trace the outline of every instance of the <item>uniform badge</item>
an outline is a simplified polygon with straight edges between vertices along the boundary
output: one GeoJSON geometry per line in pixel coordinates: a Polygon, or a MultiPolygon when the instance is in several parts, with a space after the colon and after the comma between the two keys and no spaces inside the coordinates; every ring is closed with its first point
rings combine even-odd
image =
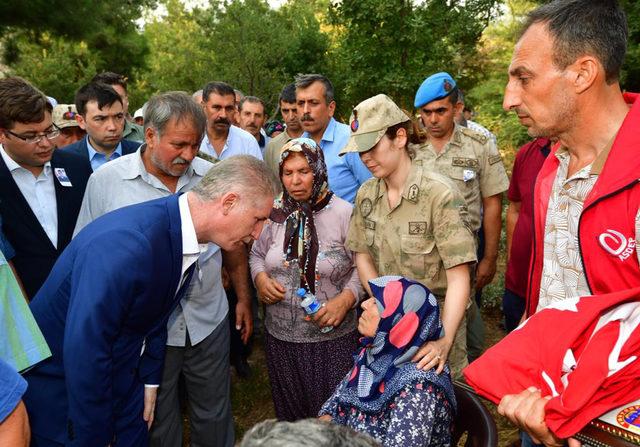
{"type": "Polygon", "coordinates": [[[364,227],[367,229],[371,230],[375,230],[375,226],[376,226],[374,221],[367,219],[365,219],[364,222],[364,227]]]}
{"type": "Polygon", "coordinates": [[[490,165],[492,165],[502,161],[501,156],[502,155],[496,154],[498,155],[490,156],[488,159],[490,165]]]}
{"type": "Polygon", "coordinates": [[[419,193],[419,188],[417,184],[414,184],[409,187],[408,195],[408,199],[411,201],[416,201],[417,198],[419,193]]]}
{"type": "Polygon", "coordinates": [[[453,87],[451,83],[447,80],[444,80],[443,85],[443,87],[446,92],[450,92],[451,91],[453,87]]]}
{"type": "Polygon", "coordinates": [[[463,181],[466,182],[471,180],[475,178],[477,176],[476,175],[475,171],[468,169],[464,169],[463,172],[463,181]]]}
{"type": "Polygon", "coordinates": [[[426,222],[409,222],[409,234],[412,235],[419,235],[426,234],[427,224],[426,222]]]}
{"type": "Polygon", "coordinates": [[[371,213],[372,209],[372,202],[369,198],[365,198],[360,204],[360,210],[362,217],[366,217],[371,213]]]}
{"type": "Polygon", "coordinates": [[[352,132],[356,132],[358,130],[359,126],[359,122],[357,117],[358,113],[354,108],[353,113],[353,120],[351,123],[350,127],[352,131],[352,132]]]}

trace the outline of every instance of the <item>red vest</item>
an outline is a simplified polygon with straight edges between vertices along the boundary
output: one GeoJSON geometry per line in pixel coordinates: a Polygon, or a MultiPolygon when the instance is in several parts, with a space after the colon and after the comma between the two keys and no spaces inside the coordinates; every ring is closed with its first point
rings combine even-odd
{"type": "MultiPolygon", "coordinates": [[[[592,190],[586,198],[578,226],[578,240],[582,263],[588,286],[592,294],[603,294],[640,286],[640,268],[636,251],[635,219],[640,207],[640,105],[639,94],[624,94],[626,102],[633,105],[619,130],[604,166],[592,190]]],[[[555,155],[559,145],[555,146],[546,160],[538,176],[534,192],[534,230],[533,251],[527,298],[527,316],[534,314],[538,303],[543,263],[544,232],[549,199],[560,161],[555,155]]]]}

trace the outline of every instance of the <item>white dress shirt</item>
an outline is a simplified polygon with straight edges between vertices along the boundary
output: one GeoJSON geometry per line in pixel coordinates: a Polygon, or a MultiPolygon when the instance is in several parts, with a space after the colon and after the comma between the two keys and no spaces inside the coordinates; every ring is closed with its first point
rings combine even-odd
{"type": "Polygon", "coordinates": [[[260,160],[263,160],[262,152],[255,137],[248,132],[236,126],[230,126],[228,136],[222,151],[219,156],[211,143],[206,132],[200,146],[200,150],[210,156],[218,160],[222,160],[240,154],[251,155],[260,160]]]}
{"type": "Polygon", "coordinates": [[[0,153],[16,184],[54,247],[57,248],[58,227],[57,214],[57,203],[54,184],[54,176],[50,162],[45,163],[43,170],[37,178],[28,170],[22,167],[10,157],[0,144],[0,153]]]}

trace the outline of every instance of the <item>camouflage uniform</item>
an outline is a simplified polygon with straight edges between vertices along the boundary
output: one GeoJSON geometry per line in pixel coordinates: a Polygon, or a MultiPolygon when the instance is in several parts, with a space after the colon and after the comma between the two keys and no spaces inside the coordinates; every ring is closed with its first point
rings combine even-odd
{"type": "Polygon", "coordinates": [[[469,212],[469,220],[472,231],[476,232],[480,229],[481,221],[482,198],[489,197],[503,192],[508,189],[509,183],[501,157],[494,143],[484,135],[458,125],[456,125],[450,141],[438,154],[429,141],[417,150],[416,159],[421,160],[424,166],[450,178],[456,185],[466,201],[469,212]]]}
{"type": "MultiPolygon", "coordinates": [[[[476,260],[474,237],[467,224],[467,210],[463,199],[449,180],[439,174],[425,170],[420,162],[414,161],[400,202],[393,210],[389,209],[385,182],[380,179],[371,179],[362,185],[358,192],[347,238],[347,245],[351,250],[370,254],[379,275],[402,275],[423,283],[436,295],[442,308],[447,287],[446,269],[476,260]]],[[[449,363],[454,377],[460,376],[461,369],[467,364],[466,353],[466,326],[463,319],[449,355],[449,363]]]]}
{"type": "Polygon", "coordinates": [[[279,166],[281,150],[284,145],[292,139],[285,130],[285,131],[270,140],[264,152],[264,160],[267,165],[277,178],[279,178],[279,166]]]}
{"type": "MultiPolygon", "coordinates": [[[[445,146],[440,153],[436,153],[432,145],[428,142],[416,151],[416,159],[421,160],[426,167],[442,174],[453,180],[465,199],[468,207],[470,226],[473,232],[477,234],[481,226],[482,199],[506,191],[509,185],[509,181],[504,168],[501,157],[493,141],[485,135],[456,124],[450,140],[445,146]]],[[[470,306],[467,316],[467,345],[470,358],[475,359],[484,351],[484,329],[480,313],[475,300],[471,299],[470,306]]],[[[471,297],[475,296],[475,269],[472,269],[472,290],[471,297]]]]}

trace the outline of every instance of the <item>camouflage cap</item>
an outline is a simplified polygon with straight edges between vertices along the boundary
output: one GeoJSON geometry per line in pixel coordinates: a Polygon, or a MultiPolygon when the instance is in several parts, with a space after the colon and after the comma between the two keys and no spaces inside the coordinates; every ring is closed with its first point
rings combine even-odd
{"type": "Polygon", "coordinates": [[[410,121],[410,117],[404,112],[387,96],[383,94],[379,94],[362,102],[355,107],[350,118],[351,137],[345,147],[340,151],[340,155],[350,152],[365,152],[370,150],[375,146],[385,133],[387,128],[403,122],[410,121]]]}
{"type": "Polygon", "coordinates": [[[52,116],[52,120],[55,125],[60,129],[70,127],[79,126],[79,125],[75,118],[77,114],[76,106],[73,104],[57,104],[53,109],[52,116]]]}

